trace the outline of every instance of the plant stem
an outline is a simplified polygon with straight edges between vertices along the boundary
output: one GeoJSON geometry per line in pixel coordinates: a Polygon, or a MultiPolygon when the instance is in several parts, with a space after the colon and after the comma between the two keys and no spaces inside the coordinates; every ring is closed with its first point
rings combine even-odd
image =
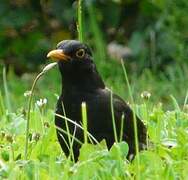
{"type": "MultiPolygon", "coordinates": [[[[73,150],[72,146],[73,147],[74,138],[71,142],[71,138],[72,134],[70,132],[69,126],[67,120],[68,119],[63,119],[65,120],[65,124],[68,138],[69,143],[68,141],[69,144],[70,154],[72,156],[72,160],[75,162],[73,150]]],[[[63,113],[64,117],[66,117],[66,113],[65,108],[63,103],[62,101],[62,105],[63,113]]]]}
{"type": "Polygon", "coordinates": [[[121,119],[121,124],[120,133],[120,137],[119,142],[121,142],[123,138],[123,132],[124,126],[125,116],[126,115],[122,114],[121,119]]]}
{"type": "Polygon", "coordinates": [[[10,99],[9,92],[7,84],[6,72],[6,68],[4,66],[3,71],[3,83],[5,94],[5,100],[8,111],[11,112],[12,108],[11,107],[10,99]]]}
{"type": "Polygon", "coordinates": [[[184,102],[183,109],[185,107],[188,101],[188,90],[187,90],[184,102]]]}
{"type": "Polygon", "coordinates": [[[132,94],[132,92],[128,78],[125,66],[124,67],[124,63],[122,59],[121,62],[125,78],[127,86],[128,86],[128,90],[131,101],[131,103],[133,106],[133,118],[134,130],[135,144],[137,160],[137,179],[140,179],[140,170],[139,172],[140,160],[139,154],[138,139],[137,125],[137,121],[134,106],[135,105],[134,100],[132,94]]]}
{"type": "Polygon", "coordinates": [[[41,107],[41,113],[40,111],[41,119],[41,126],[43,134],[45,133],[44,124],[44,118],[43,120],[44,112],[44,107],[41,107]]]}
{"type": "Polygon", "coordinates": [[[15,157],[14,159],[14,150],[12,142],[10,145],[12,157],[12,161],[14,161],[15,157]]]}
{"type": "Polygon", "coordinates": [[[38,74],[34,81],[32,85],[30,97],[29,95],[28,107],[27,118],[26,130],[25,145],[25,154],[24,152],[25,160],[26,160],[28,155],[28,151],[29,137],[30,120],[30,114],[32,99],[35,86],[38,80],[44,73],[45,72],[42,72],[38,74]]]}
{"type": "Polygon", "coordinates": [[[51,63],[47,65],[43,68],[42,72],[40,72],[34,80],[33,85],[32,83],[31,93],[29,97],[28,106],[27,118],[26,129],[25,144],[25,150],[24,155],[26,161],[28,154],[29,136],[30,120],[30,114],[32,99],[34,91],[34,89],[36,85],[36,84],[40,77],[55,66],[58,64],[56,63],[51,63]]]}
{"type": "Polygon", "coordinates": [[[87,112],[86,103],[84,102],[83,101],[81,105],[82,115],[82,120],[84,132],[84,143],[87,144],[88,143],[87,136],[87,112]]]}
{"type": "Polygon", "coordinates": [[[78,35],[79,41],[83,42],[83,31],[82,16],[82,0],[78,0],[78,27],[77,25],[78,35]]]}
{"type": "Polygon", "coordinates": [[[114,135],[115,141],[117,144],[118,140],[117,135],[117,131],[115,121],[114,111],[113,102],[113,93],[110,89],[111,96],[110,97],[111,111],[112,120],[114,135]]]}
{"type": "Polygon", "coordinates": [[[1,90],[0,92],[0,114],[2,117],[5,113],[6,107],[5,109],[3,97],[1,93],[1,90]]]}
{"type": "MultiPolygon", "coordinates": [[[[148,100],[144,101],[145,110],[146,114],[146,128],[148,128],[149,118],[149,114],[148,105],[148,101],[146,101],[148,100]]],[[[146,143],[147,150],[149,147],[149,135],[147,130],[146,143]]]]}
{"type": "MultiPolygon", "coordinates": [[[[69,122],[73,124],[77,127],[83,130],[84,130],[82,126],[76,122],[66,117],[59,114],[55,113],[55,115],[61,118],[65,119],[69,122]]],[[[91,138],[92,138],[92,139],[95,143],[100,145],[100,144],[97,140],[92,134],[87,131],[87,135],[91,138]]]]}

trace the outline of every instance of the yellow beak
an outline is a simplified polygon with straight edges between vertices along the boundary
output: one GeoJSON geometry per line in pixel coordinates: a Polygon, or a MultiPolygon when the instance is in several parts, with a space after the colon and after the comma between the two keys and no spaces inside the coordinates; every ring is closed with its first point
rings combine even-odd
{"type": "Polygon", "coordinates": [[[47,58],[51,58],[58,61],[62,60],[66,60],[70,59],[70,56],[66,55],[63,51],[64,50],[56,49],[58,50],[54,50],[50,51],[47,55],[47,58]]]}

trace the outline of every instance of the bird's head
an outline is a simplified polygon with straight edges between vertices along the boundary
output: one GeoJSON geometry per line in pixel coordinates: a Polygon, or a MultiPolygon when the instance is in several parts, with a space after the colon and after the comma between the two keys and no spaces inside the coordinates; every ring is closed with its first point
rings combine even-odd
{"type": "Polygon", "coordinates": [[[58,43],[55,50],[50,51],[47,55],[48,58],[51,58],[57,61],[59,65],[64,64],[64,66],[68,65],[69,66],[72,64],[82,64],[82,65],[87,63],[87,61],[92,59],[92,54],[90,48],[85,44],[75,40],[65,40],[58,43]]]}
{"type": "Polygon", "coordinates": [[[99,80],[98,75],[95,64],[93,63],[93,59],[91,50],[90,49],[87,45],[76,40],[65,40],[58,43],[56,49],[51,51],[47,54],[47,57],[57,61],[59,66],[60,71],[65,82],[70,81],[68,82],[83,81],[88,81],[92,82],[91,79],[98,79],[96,80],[101,81],[103,80],[99,80]]]}

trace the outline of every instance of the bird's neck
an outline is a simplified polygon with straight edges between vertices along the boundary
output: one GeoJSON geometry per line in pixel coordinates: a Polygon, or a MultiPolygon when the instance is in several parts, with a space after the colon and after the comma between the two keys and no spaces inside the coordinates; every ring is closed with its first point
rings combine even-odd
{"type": "Polygon", "coordinates": [[[63,72],[62,75],[62,92],[65,91],[72,91],[70,90],[77,91],[94,91],[98,89],[104,89],[105,87],[105,85],[102,79],[96,69],[95,67],[94,69],[90,70],[80,70],[82,71],[76,70],[72,70],[72,72],[63,72]]]}

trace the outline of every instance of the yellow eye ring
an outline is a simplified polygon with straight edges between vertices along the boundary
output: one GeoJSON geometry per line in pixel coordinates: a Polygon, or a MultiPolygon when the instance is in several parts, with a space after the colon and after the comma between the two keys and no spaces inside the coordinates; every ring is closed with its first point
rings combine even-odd
{"type": "Polygon", "coordinates": [[[85,55],[85,50],[83,49],[79,49],[78,51],[77,49],[76,56],[79,58],[83,58],[85,55]]]}

